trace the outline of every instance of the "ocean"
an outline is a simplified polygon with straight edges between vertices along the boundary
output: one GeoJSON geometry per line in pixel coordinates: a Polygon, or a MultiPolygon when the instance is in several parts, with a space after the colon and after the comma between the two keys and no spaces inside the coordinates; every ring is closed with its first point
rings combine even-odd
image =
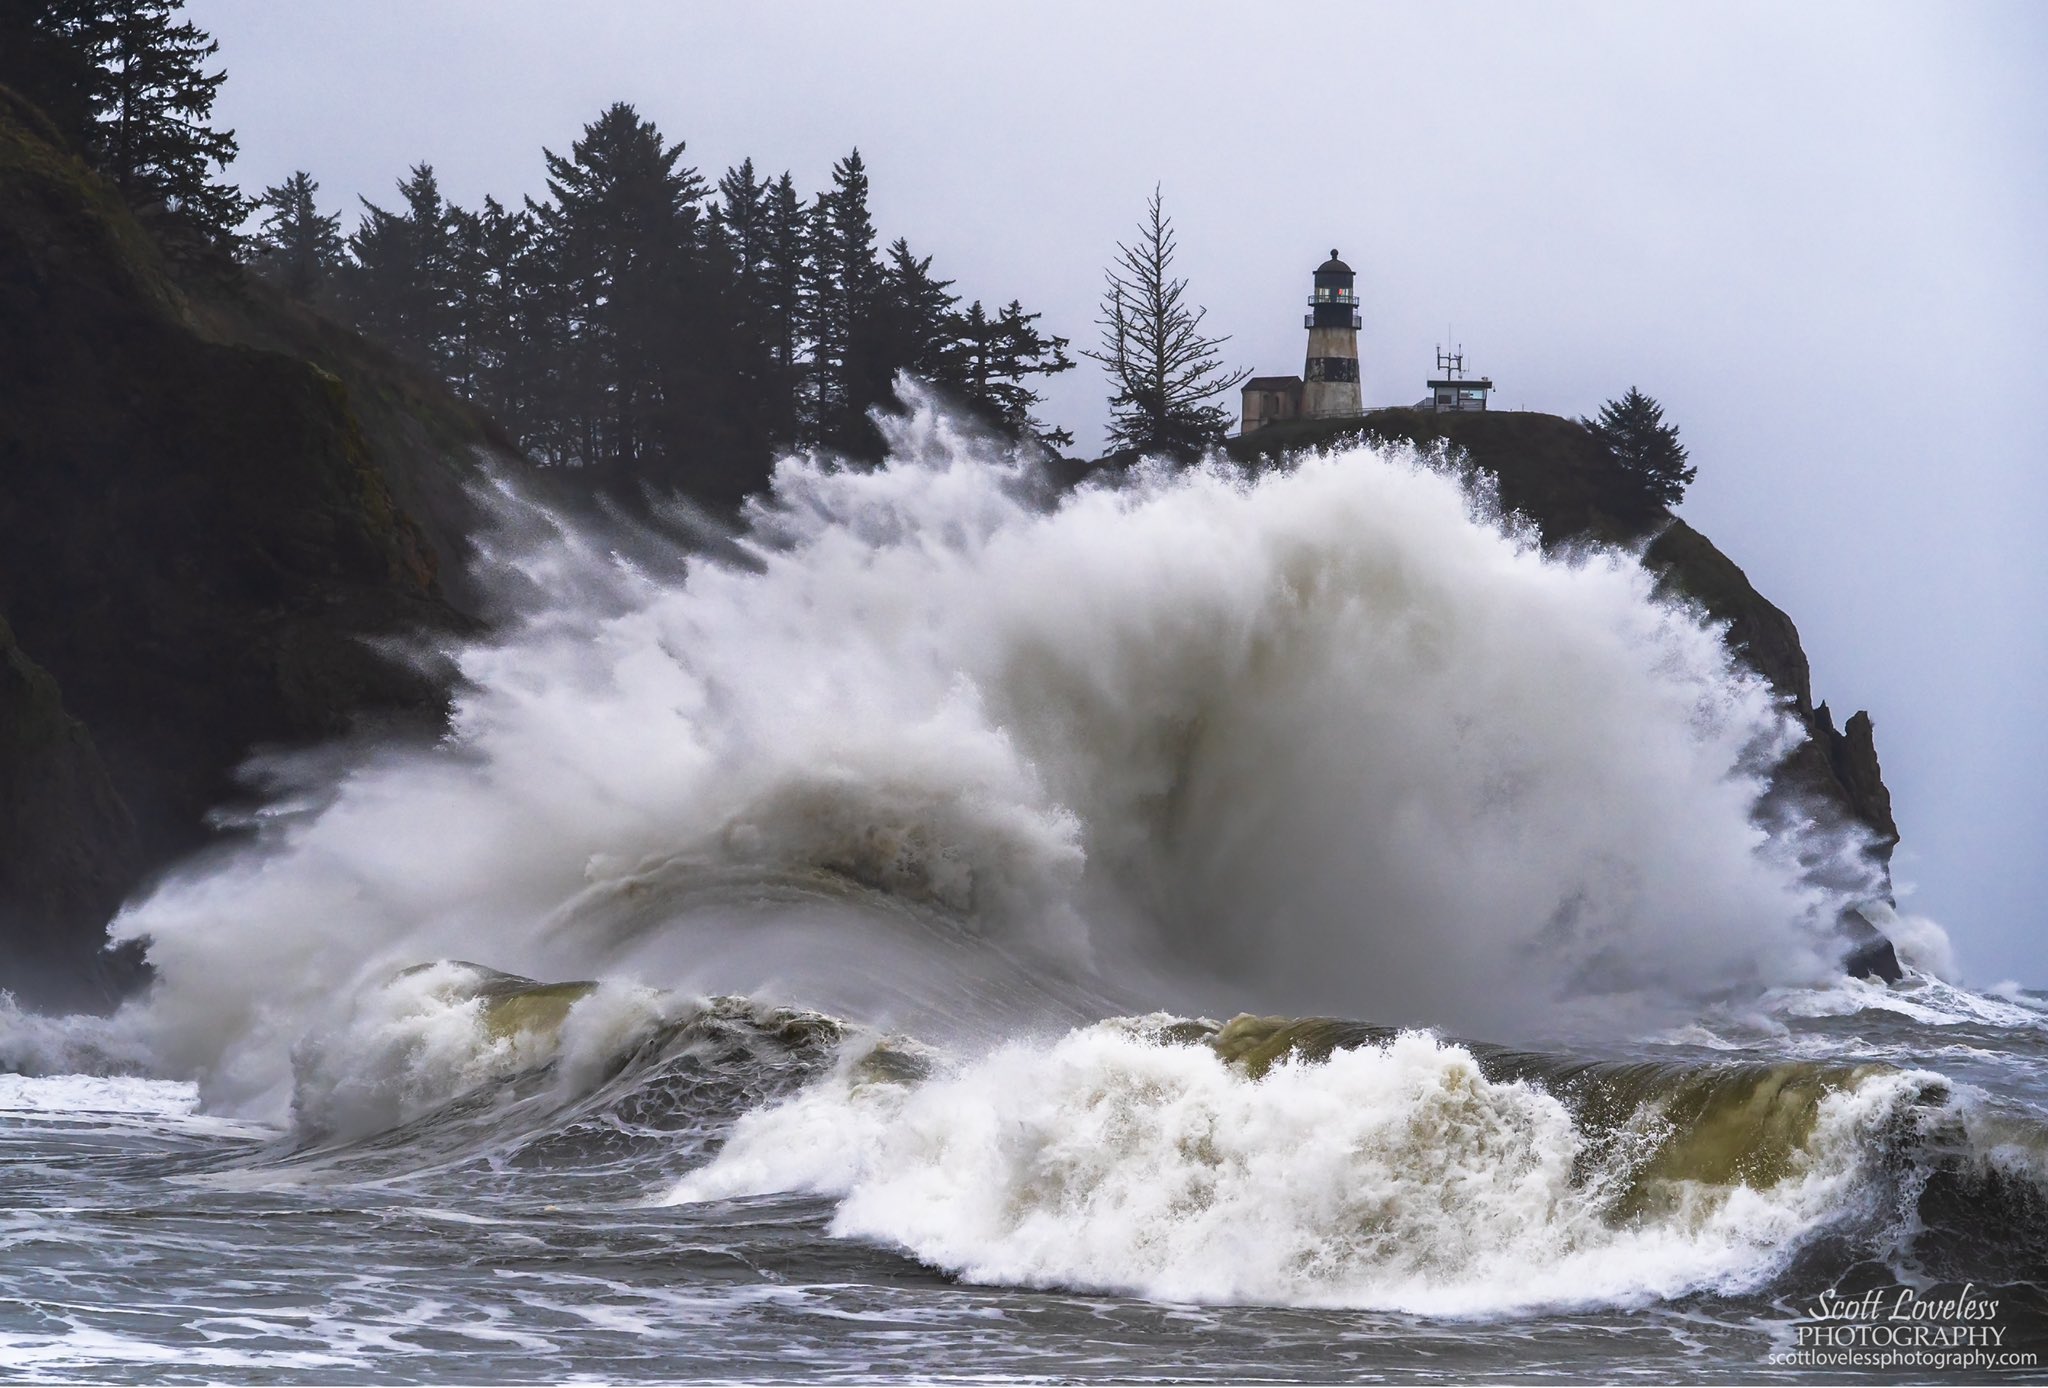
{"type": "Polygon", "coordinates": [[[502,609],[494,635],[444,652],[462,679],[447,737],[265,756],[232,841],[128,905],[112,932],[147,947],[156,981],[109,1018],[0,1010],[0,1365],[12,1379],[56,1382],[1059,1381],[2038,1379],[2048,1327],[2048,995],[2011,983],[1965,987],[1942,927],[1891,904],[1864,831],[1769,792],[1770,771],[1800,736],[1781,699],[1625,550],[1548,553],[1452,457],[1356,447],[1253,477],[1218,464],[1062,493],[928,403],[894,429],[893,462],[870,472],[792,458],[741,534],[686,548],[654,526],[570,523],[504,485],[478,562],[502,609]],[[1835,919],[1850,904],[1879,921],[1908,969],[1898,985],[1841,977],[1835,919]]]}

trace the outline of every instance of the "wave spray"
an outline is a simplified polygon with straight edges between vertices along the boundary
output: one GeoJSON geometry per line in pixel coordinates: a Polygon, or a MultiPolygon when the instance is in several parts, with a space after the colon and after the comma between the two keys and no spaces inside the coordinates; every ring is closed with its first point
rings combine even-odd
{"type": "Polygon", "coordinates": [[[979,440],[927,401],[891,426],[892,457],[871,471],[792,457],[725,558],[629,550],[504,493],[484,575],[519,611],[497,636],[451,652],[462,678],[449,734],[434,748],[387,748],[311,778],[242,851],[188,870],[122,914],[114,933],[146,942],[160,981],[136,1013],[170,1070],[200,1075],[212,1100],[257,1110],[283,1103],[298,1038],[342,1027],[358,991],[420,962],[459,957],[541,978],[620,977],[668,989],[759,992],[896,1025],[964,1028],[987,1016],[1096,1017],[1130,1004],[1325,1013],[1502,1033],[1827,976],[1833,906],[1797,865],[1823,848],[1773,839],[1754,822],[1764,777],[1799,735],[1765,682],[1735,664],[1712,624],[1665,600],[1634,555],[1605,549],[1550,557],[1442,459],[1360,445],[1250,477],[1220,462],[1056,494],[1024,459],[979,440]]]}

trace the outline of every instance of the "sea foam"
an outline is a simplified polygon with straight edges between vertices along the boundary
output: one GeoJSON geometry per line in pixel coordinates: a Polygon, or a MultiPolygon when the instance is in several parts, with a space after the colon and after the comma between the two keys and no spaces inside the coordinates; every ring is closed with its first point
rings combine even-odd
{"type": "Polygon", "coordinates": [[[890,1244],[970,1282],[1125,1293],[1168,1301],[1398,1309],[1435,1314],[1495,1314],[1538,1306],[1641,1304],[1705,1288],[1734,1293],[1767,1283],[1809,1234],[1872,1211],[1883,1127],[1917,1099],[1930,1076],[1876,1072],[1819,1099],[1808,1131],[1768,1182],[1660,1178],[1647,1196],[1637,1181],[1666,1133],[1653,1102],[1619,1134],[1582,1131],[1561,1099],[1528,1082],[1488,1080],[1469,1051],[1417,1032],[1313,1061],[1283,1060],[1255,1079],[1202,1045],[1166,1044],[1116,1022],[1073,1032],[1049,1045],[1018,1043],[919,1083],[879,1081],[855,1065],[784,1103],[745,1115],[720,1155],[669,1193],[670,1204],[797,1190],[838,1197],[832,1233],[890,1244]]]}
{"type": "Polygon", "coordinates": [[[1658,598],[1653,576],[1624,551],[1545,555],[1445,458],[1362,444],[1251,477],[1219,461],[1181,472],[1145,464],[1112,484],[1056,495],[1028,458],[993,447],[920,402],[879,469],[787,458],[729,554],[689,559],[564,521],[502,490],[503,530],[484,542],[483,576],[516,611],[496,635],[450,652],[463,677],[445,742],[318,762],[246,849],[193,866],[123,912],[114,934],[146,943],[158,984],[128,1018],[166,1073],[201,1077],[209,1102],[274,1113],[289,1100],[291,1051],[302,1035],[346,1033],[356,997],[420,961],[466,957],[539,978],[628,978],[666,990],[752,993],[909,1028],[1012,1004],[1105,1016],[1090,990],[1151,1006],[1330,1013],[1504,1035],[1564,1017],[1622,1029],[1705,996],[1814,982],[1832,974],[1834,900],[1801,865],[1856,845],[1765,834],[1753,815],[1769,769],[1800,735],[1778,699],[1696,611],[1658,598]]]}

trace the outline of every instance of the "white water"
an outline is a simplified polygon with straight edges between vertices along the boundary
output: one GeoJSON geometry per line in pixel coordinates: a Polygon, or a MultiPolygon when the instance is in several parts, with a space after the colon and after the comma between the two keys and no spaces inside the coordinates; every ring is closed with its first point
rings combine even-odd
{"type": "Polygon", "coordinates": [[[861,1080],[857,1066],[785,1103],[746,1115],[716,1160],[681,1180],[670,1204],[795,1190],[840,1196],[832,1232],[892,1244],[972,1282],[1118,1292],[1166,1301],[1372,1308],[1470,1316],[1569,1304],[1638,1305],[1704,1288],[1734,1294],[1763,1284],[1814,1229],[1858,1214],[1877,1193],[1864,1164],[1878,1158],[1877,1131],[1931,1076],[1891,1072],[1826,1096],[1794,1171],[1767,1187],[1675,1182],[1639,1220],[1615,1220],[1607,1208],[1636,1153],[1625,1142],[1588,1160],[1588,1143],[1558,1099],[1526,1083],[1487,1081],[1468,1052],[1416,1032],[1314,1063],[1284,1061],[1254,1081],[1201,1045],[1162,1045],[1107,1023],[1044,1046],[1018,1044],[917,1086],[861,1080]]]}
{"type": "Polygon", "coordinates": [[[1813,981],[1831,973],[1833,904],[1802,880],[1793,859],[1836,846],[1766,842],[1751,817],[1763,774],[1797,735],[1762,681],[1733,667],[1715,629],[1652,596],[1652,579],[1623,553],[1546,560],[1449,474],[1400,451],[1349,450],[1251,481],[1221,466],[1043,501],[1027,465],[958,436],[947,418],[924,407],[899,428],[894,461],[871,473],[786,461],[736,565],[694,562],[679,583],[506,498],[513,523],[487,562],[526,616],[498,641],[454,652],[467,682],[445,745],[373,755],[271,817],[260,847],[192,870],[124,913],[114,933],[146,941],[161,984],[129,1017],[166,1073],[199,1076],[210,1102],[273,1115],[285,1107],[299,1039],[348,1035],[361,990],[418,961],[462,956],[541,978],[612,977],[701,992],[753,991],[885,1021],[975,1011],[977,990],[1017,1000],[1048,975],[1096,976],[1155,1005],[1329,1013],[1502,1035],[1570,1012],[1619,1020],[1707,995],[1813,981]]]}
{"type": "Polygon", "coordinates": [[[555,1083],[565,1093],[583,1092],[636,1043],[663,1023],[697,1010],[695,1001],[634,986],[606,985],[575,1001],[556,1025],[544,1016],[524,1025],[494,1025],[486,1000],[475,993],[476,969],[445,961],[361,991],[342,1024],[307,1036],[296,1047],[294,1121],[308,1131],[343,1139],[373,1133],[423,1115],[468,1092],[555,1063],[561,1067],[555,1083]]]}
{"type": "Polygon", "coordinates": [[[85,1075],[37,1076],[0,1073],[0,1115],[145,1115],[175,1119],[192,1115],[199,1101],[195,1087],[190,1083],[131,1076],[106,1077],[85,1075]]]}

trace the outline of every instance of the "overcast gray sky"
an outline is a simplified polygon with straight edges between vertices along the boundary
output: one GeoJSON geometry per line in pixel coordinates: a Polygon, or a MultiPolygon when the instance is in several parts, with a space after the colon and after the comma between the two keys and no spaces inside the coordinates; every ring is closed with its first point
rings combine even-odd
{"type": "MultiPolygon", "coordinates": [[[[564,4],[544,0],[191,0],[188,13],[218,38],[230,77],[216,111],[243,143],[235,174],[252,189],[307,168],[351,227],[358,193],[388,204],[406,166],[426,159],[462,204],[542,191],[542,145],[563,150],[607,102],[633,101],[711,177],[746,156],[816,192],[851,146],[867,158],[881,237],[905,236],[966,294],[1043,311],[1045,325],[1088,346],[1102,268],[1157,181],[1181,235],[1183,269],[1235,365],[1298,372],[1308,272],[1334,244],[1359,272],[1367,402],[1413,401],[1448,329],[1507,405],[1577,416],[1635,384],[1663,401],[1701,473],[1680,513],[1712,537],[1801,628],[1819,696],[1839,714],[1869,707],[1905,840],[1896,867],[1914,908],[1947,924],[1968,978],[2048,985],[2048,566],[2039,534],[2048,497],[2043,357],[2048,345],[2048,4],[1227,4],[564,4]]],[[[1105,415],[1101,376],[1086,363],[1052,383],[1045,414],[1096,444],[1105,415]]]]}

